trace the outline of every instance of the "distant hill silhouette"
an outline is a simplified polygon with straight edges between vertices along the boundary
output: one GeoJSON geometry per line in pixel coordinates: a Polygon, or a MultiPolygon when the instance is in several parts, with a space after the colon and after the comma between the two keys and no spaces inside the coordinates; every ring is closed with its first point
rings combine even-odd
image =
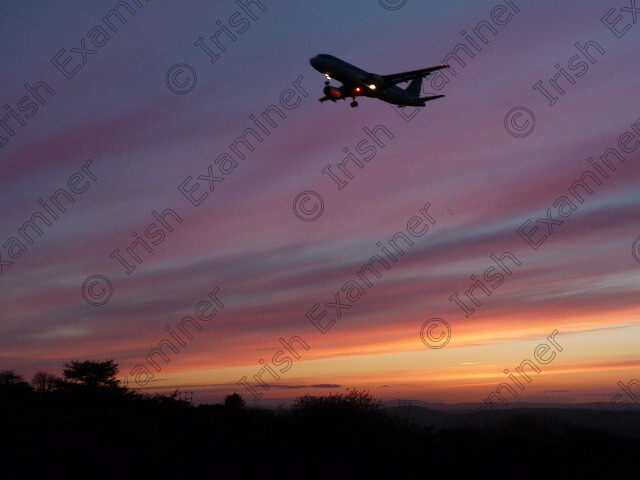
{"type": "Polygon", "coordinates": [[[640,411],[635,410],[615,412],[583,406],[541,407],[514,407],[498,409],[493,413],[481,418],[471,414],[469,408],[455,408],[437,410],[420,406],[404,406],[386,407],[389,412],[399,417],[404,418],[423,426],[431,426],[437,429],[446,429],[466,427],[477,427],[498,429],[502,428],[503,424],[518,416],[532,416],[550,426],[559,427],[568,424],[578,427],[594,427],[602,431],[616,436],[632,438],[640,438],[640,411]]]}

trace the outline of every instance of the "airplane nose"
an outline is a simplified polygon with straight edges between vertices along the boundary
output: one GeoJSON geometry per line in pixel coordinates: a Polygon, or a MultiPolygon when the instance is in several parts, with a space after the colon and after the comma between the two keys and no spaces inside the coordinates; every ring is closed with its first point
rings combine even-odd
{"type": "Polygon", "coordinates": [[[318,60],[317,56],[310,58],[309,62],[313,67],[317,69],[318,67],[318,60]]]}

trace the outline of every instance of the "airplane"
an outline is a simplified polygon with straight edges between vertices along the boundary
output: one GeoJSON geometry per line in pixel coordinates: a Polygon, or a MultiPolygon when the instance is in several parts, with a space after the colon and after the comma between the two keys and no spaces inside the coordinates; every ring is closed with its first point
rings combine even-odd
{"type": "Polygon", "coordinates": [[[329,100],[334,102],[339,99],[351,98],[350,107],[358,107],[356,97],[361,96],[376,98],[398,106],[425,106],[425,102],[444,97],[444,95],[439,95],[419,97],[423,78],[435,71],[450,67],[443,64],[438,66],[417,70],[386,75],[380,75],[367,72],[334,56],[326,54],[320,54],[310,59],[310,64],[317,70],[325,75],[327,79],[323,91],[325,96],[319,99],[320,103],[329,100]],[[330,79],[336,79],[343,84],[339,87],[330,86],[330,79]],[[400,88],[397,83],[411,82],[406,89],[400,88]]]}

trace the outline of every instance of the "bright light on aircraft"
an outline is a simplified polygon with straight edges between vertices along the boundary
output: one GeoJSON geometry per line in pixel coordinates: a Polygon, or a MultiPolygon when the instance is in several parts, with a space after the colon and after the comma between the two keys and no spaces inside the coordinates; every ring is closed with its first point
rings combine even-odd
{"type": "Polygon", "coordinates": [[[361,88],[359,87],[355,87],[355,92],[360,92],[361,90],[361,88]]]}
{"type": "Polygon", "coordinates": [[[372,90],[375,90],[376,88],[375,84],[371,84],[370,86],[369,84],[369,88],[372,90]]]}

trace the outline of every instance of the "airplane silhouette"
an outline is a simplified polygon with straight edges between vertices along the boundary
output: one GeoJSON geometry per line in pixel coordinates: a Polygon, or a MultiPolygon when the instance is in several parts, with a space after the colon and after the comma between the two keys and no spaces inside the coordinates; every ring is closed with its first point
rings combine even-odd
{"type": "Polygon", "coordinates": [[[400,106],[425,106],[425,102],[444,97],[444,95],[439,95],[419,97],[423,78],[435,71],[450,67],[443,64],[433,67],[417,70],[386,75],[379,75],[365,71],[334,56],[325,54],[320,54],[310,59],[310,63],[315,69],[324,74],[327,78],[323,92],[325,96],[319,99],[320,103],[329,100],[334,101],[348,97],[352,99],[350,106],[355,107],[359,105],[355,97],[362,96],[377,98],[386,102],[400,106]],[[338,87],[330,86],[330,79],[336,79],[343,84],[338,87]],[[411,82],[406,89],[400,88],[397,83],[411,82]]]}

